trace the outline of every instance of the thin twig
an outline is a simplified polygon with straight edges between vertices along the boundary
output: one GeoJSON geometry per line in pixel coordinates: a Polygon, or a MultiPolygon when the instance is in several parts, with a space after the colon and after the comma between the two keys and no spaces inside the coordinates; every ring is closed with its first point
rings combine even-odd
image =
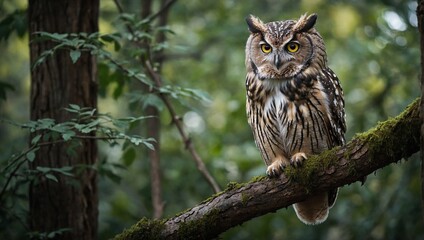
{"type": "Polygon", "coordinates": [[[26,220],[21,219],[17,214],[15,214],[11,211],[5,207],[1,206],[0,205],[0,209],[4,209],[2,210],[4,211],[13,218],[16,219],[27,232],[30,232],[30,230],[28,226],[25,221],[26,220]]]}
{"type": "MultiPolygon", "coordinates": [[[[76,136],[72,136],[71,139],[80,139],[99,140],[123,140],[127,139],[123,136],[119,137],[104,137],[85,135],[74,135],[76,136]]],[[[69,141],[70,140],[66,140],[62,139],[63,140],[59,140],[48,142],[41,142],[36,145],[40,147],[62,143],[69,141]]]]}
{"type": "Polygon", "coordinates": [[[149,21],[153,21],[156,17],[160,16],[161,14],[169,9],[172,4],[176,2],[176,0],[170,0],[166,2],[159,11],[152,15],[148,17],[149,19],[149,21]]]}
{"type": "MultiPolygon", "coordinates": [[[[120,0],[114,0],[114,2],[117,8],[119,13],[121,14],[124,13],[122,6],[119,1],[120,0]]],[[[131,25],[126,24],[127,31],[128,30],[131,34],[131,35],[135,36],[135,34],[133,30],[130,26],[131,25]]]]}
{"type": "MultiPolygon", "coordinates": [[[[172,4],[173,4],[178,0],[169,0],[158,10],[159,11],[147,17],[148,18],[150,22],[162,14],[162,13],[170,8],[172,4]]],[[[120,14],[123,14],[124,12],[123,8],[119,1],[120,0],[114,0],[114,2],[120,14]]],[[[132,35],[134,32],[132,28],[127,24],[127,28],[132,35]]]]}
{"type": "MultiPolygon", "coordinates": [[[[11,173],[2,189],[0,193],[0,202],[4,194],[5,193],[8,186],[13,177],[22,165],[22,164],[26,162],[27,161],[20,161],[22,162],[18,163],[14,170],[11,173]]],[[[33,146],[29,148],[25,151],[23,152],[12,160],[12,162],[13,162],[17,161],[23,157],[28,153],[37,147],[38,146],[33,145],[33,146]]]]}

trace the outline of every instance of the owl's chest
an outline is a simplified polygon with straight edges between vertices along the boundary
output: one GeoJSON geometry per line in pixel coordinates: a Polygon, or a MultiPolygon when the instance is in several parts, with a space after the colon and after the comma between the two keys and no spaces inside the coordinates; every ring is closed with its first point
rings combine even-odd
{"type": "MultiPolygon", "coordinates": [[[[275,93],[268,96],[261,107],[263,112],[264,120],[266,121],[265,125],[272,125],[278,128],[278,130],[283,136],[284,138],[287,133],[293,126],[299,125],[304,125],[313,120],[312,119],[317,112],[313,106],[311,109],[311,104],[316,105],[310,101],[312,100],[305,98],[299,98],[295,99],[290,95],[285,94],[280,91],[276,91],[275,93]]],[[[314,98],[313,102],[318,102],[314,98]]]]}
{"type": "Polygon", "coordinates": [[[268,93],[270,94],[265,98],[260,107],[263,112],[261,121],[274,135],[283,145],[284,151],[289,153],[295,151],[305,148],[314,152],[324,147],[326,140],[325,127],[327,124],[327,103],[325,94],[319,90],[319,86],[315,87],[303,90],[299,92],[294,91],[290,92],[282,91],[282,87],[268,93]]]}
{"type": "Polygon", "coordinates": [[[319,82],[315,82],[308,86],[295,86],[292,81],[275,87],[268,91],[264,91],[262,96],[263,98],[260,104],[266,118],[270,118],[283,125],[290,124],[303,124],[307,121],[312,121],[313,116],[326,111],[325,104],[326,106],[326,96],[322,90],[321,92],[322,87],[319,82]]]}

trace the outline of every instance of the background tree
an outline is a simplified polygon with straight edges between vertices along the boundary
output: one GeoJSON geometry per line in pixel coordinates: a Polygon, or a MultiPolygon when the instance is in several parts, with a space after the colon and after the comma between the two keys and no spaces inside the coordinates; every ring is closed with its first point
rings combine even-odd
{"type": "MultiPolygon", "coordinates": [[[[30,183],[29,194],[29,214],[30,230],[40,234],[64,230],[61,239],[95,239],[97,235],[98,202],[97,175],[96,171],[86,168],[76,174],[75,178],[60,174],[56,174],[57,182],[45,177],[37,178],[30,183]]],[[[54,119],[59,122],[70,120],[71,115],[63,109],[72,104],[93,108],[97,108],[97,66],[96,57],[84,52],[75,63],[67,51],[58,51],[53,56],[34,68],[31,72],[30,119],[35,120],[45,118],[54,119]]],[[[50,41],[39,41],[35,39],[38,32],[62,33],[78,33],[82,32],[91,33],[98,31],[99,1],[75,1],[71,0],[51,1],[36,0],[38,1],[29,1],[28,12],[30,51],[30,63],[35,64],[42,54],[56,45],[50,41]]],[[[83,165],[91,166],[96,163],[97,157],[97,147],[95,141],[91,139],[83,139],[77,142],[65,143],[59,143],[42,147],[35,153],[35,158],[30,164],[30,171],[41,167],[56,168],[83,165]],[[74,151],[69,150],[75,144],[74,151]]],[[[30,138],[34,137],[44,132],[33,132],[30,138]]]]}

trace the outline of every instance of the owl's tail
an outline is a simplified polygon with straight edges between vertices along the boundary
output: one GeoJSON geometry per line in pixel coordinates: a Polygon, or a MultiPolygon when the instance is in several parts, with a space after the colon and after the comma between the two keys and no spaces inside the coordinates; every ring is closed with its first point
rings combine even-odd
{"type": "Polygon", "coordinates": [[[294,209],[299,219],[304,223],[310,225],[314,225],[319,224],[325,221],[328,216],[329,210],[333,205],[336,199],[337,195],[337,189],[331,191],[309,197],[307,200],[294,204],[294,209]]]}

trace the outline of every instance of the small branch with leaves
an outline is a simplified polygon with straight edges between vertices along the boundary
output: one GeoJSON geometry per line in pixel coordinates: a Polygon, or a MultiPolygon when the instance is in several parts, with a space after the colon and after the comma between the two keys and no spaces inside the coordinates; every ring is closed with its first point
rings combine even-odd
{"type": "MultiPolygon", "coordinates": [[[[69,144],[67,153],[72,155],[72,152],[78,145],[77,141],[87,139],[106,141],[113,145],[117,140],[128,141],[135,145],[143,145],[152,150],[154,139],[145,138],[135,135],[128,135],[124,133],[132,123],[149,118],[149,116],[120,118],[116,119],[107,114],[97,113],[97,109],[83,108],[77,105],[71,104],[68,106],[70,107],[63,109],[76,117],[66,122],[58,123],[53,119],[40,119],[23,124],[10,123],[22,128],[37,133],[31,140],[31,146],[19,154],[15,155],[9,160],[9,164],[1,171],[3,175],[8,176],[3,186],[0,191],[0,201],[1,203],[9,187],[13,178],[18,176],[17,172],[20,170],[24,163],[33,162],[37,151],[42,147],[68,142],[69,144]],[[95,133],[98,135],[86,135],[90,133],[95,133]]],[[[24,175],[28,177],[34,176],[35,178],[43,176],[50,180],[58,182],[58,180],[53,173],[73,176],[73,172],[77,166],[66,166],[68,167],[57,168],[37,167],[35,171],[27,171],[24,175]]],[[[100,169],[107,175],[117,179],[113,172],[104,168],[100,169]]],[[[79,166],[93,168],[94,166],[79,166]]]]}

